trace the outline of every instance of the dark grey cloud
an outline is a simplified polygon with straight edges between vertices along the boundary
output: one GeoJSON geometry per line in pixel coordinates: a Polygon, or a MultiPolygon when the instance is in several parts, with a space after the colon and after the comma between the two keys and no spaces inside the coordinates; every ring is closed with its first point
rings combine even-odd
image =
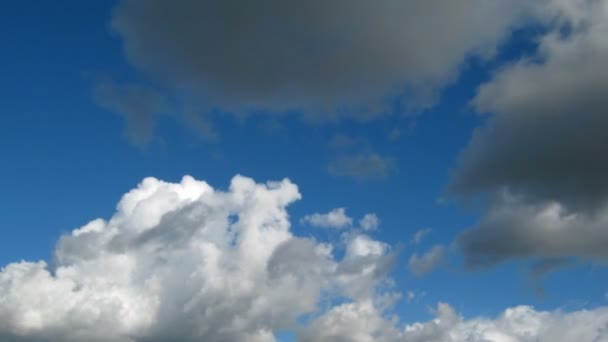
{"type": "Polygon", "coordinates": [[[457,172],[452,188],[455,192],[469,194],[505,187],[542,199],[556,199],[573,206],[589,207],[604,200],[608,194],[608,156],[605,152],[608,148],[608,100],[606,93],[608,86],[608,69],[602,67],[608,58],[608,48],[591,46],[588,50],[564,52],[558,49],[576,49],[588,37],[574,37],[558,42],[546,38],[544,49],[556,49],[546,57],[550,59],[544,64],[523,61],[499,73],[492,83],[483,85],[474,101],[478,110],[495,113],[495,117],[487,126],[477,130],[461,159],[461,167],[457,172]],[[578,65],[575,70],[570,65],[578,65]]]}
{"type": "Polygon", "coordinates": [[[485,267],[492,266],[500,262],[517,258],[548,258],[579,257],[601,261],[608,261],[608,208],[604,208],[593,213],[579,212],[570,212],[557,202],[538,204],[522,200],[504,199],[493,205],[481,220],[476,227],[466,231],[458,237],[458,242],[464,254],[468,265],[474,267],[485,267]]]}
{"type": "Polygon", "coordinates": [[[458,241],[470,264],[489,265],[512,258],[555,258],[577,256],[586,258],[603,259],[607,256],[608,230],[607,211],[608,195],[608,133],[608,69],[604,66],[608,57],[608,46],[605,42],[608,35],[608,1],[589,1],[575,2],[553,1],[547,3],[545,14],[548,19],[553,12],[553,20],[548,32],[540,37],[537,53],[505,67],[496,73],[488,83],[482,85],[472,103],[478,111],[492,113],[487,125],[476,130],[468,146],[462,154],[450,187],[451,192],[462,196],[489,195],[492,200],[488,210],[477,226],[463,234],[458,241]]]}
{"type": "Polygon", "coordinates": [[[456,79],[460,67],[469,56],[490,56],[524,12],[525,1],[510,2],[473,0],[469,1],[393,1],[335,0],[290,1],[268,0],[248,2],[230,0],[200,1],[123,0],[116,6],[110,26],[122,39],[128,60],[143,73],[160,83],[179,92],[181,97],[194,98],[204,106],[235,112],[261,109],[270,112],[300,111],[317,121],[342,117],[369,119],[385,115],[390,109],[389,99],[397,95],[410,94],[408,104],[427,105],[441,87],[456,79]]]}
{"type": "Polygon", "coordinates": [[[476,131],[469,145],[462,155],[452,186],[454,192],[462,194],[473,194],[507,187],[511,190],[534,198],[556,200],[573,207],[589,207],[603,201],[608,194],[608,180],[605,176],[608,169],[608,136],[605,131],[608,126],[608,68],[604,68],[608,55],[608,45],[604,44],[608,31],[606,1],[584,1],[575,5],[567,6],[571,19],[565,23],[574,26],[571,33],[564,36],[559,30],[561,26],[542,37],[539,44],[539,50],[535,58],[527,58],[506,67],[496,74],[490,82],[481,86],[473,102],[478,111],[494,113],[494,117],[487,126],[476,131]]]}

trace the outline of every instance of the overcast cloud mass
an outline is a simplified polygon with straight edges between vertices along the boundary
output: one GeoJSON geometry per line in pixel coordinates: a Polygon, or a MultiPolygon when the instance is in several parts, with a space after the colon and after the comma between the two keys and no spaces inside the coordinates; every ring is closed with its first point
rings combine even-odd
{"type": "Polygon", "coordinates": [[[471,264],[490,264],[511,258],[534,257],[564,257],[575,256],[605,260],[607,256],[606,222],[608,199],[608,136],[605,131],[608,126],[608,69],[604,66],[608,57],[608,3],[604,1],[553,1],[547,7],[557,14],[549,31],[541,37],[537,53],[529,58],[525,58],[503,68],[488,83],[481,85],[473,103],[479,111],[493,113],[493,117],[486,126],[478,129],[463,153],[451,187],[452,191],[461,195],[488,193],[494,198],[486,215],[475,228],[464,233],[459,239],[463,251],[471,264]]]}
{"type": "Polygon", "coordinates": [[[442,87],[455,81],[462,66],[469,57],[491,58],[497,47],[510,35],[510,29],[523,21],[529,6],[518,0],[509,2],[477,0],[465,1],[402,1],[384,0],[371,2],[362,0],[312,1],[287,1],[265,0],[252,3],[235,1],[204,1],[122,0],[114,11],[110,28],[122,38],[128,60],[147,77],[174,94],[179,90],[179,99],[189,105],[196,104],[203,115],[213,109],[239,114],[255,110],[271,113],[301,112],[312,121],[324,121],[345,118],[368,120],[393,114],[392,104],[396,98],[405,95],[404,104],[411,109],[425,107],[433,103],[442,87]]]}

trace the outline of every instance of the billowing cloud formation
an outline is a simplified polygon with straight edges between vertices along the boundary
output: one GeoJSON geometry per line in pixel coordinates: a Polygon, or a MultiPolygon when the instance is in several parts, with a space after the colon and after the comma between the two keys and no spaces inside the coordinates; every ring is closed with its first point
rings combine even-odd
{"type": "Polygon", "coordinates": [[[0,336],[2,340],[51,341],[274,341],[274,331],[293,327],[300,315],[316,312],[322,294],[344,298],[355,303],[373,301],[378,286],[385,281],[392,262],[389,246],[364,235],[352,235],[346,243],[344,259],[334,260],[331,245],[296,237],[291,234],[286,206],[300,197],[297,186],[288,180],[259,184],[248,178],[236,176],[226,192],[215,190],[205,183],[186,176],[179,184],[166,183],[149,177],[122,198],[113,217],[108,221],[97,219],[61,238],[55,251],[56,265],[50,266],[43,262],[20,262],[7,265],[0,273],[0,336]]]}
{"type": "Polygon", "coordinates": [[[229,1],[202,1],[122,0],[115,9],[111,23],[112,30],[122,38],[128,60],[136,67],[168,89],[179,89],[181,97],[200,100],[204,107],[242,113],[253,109],[276,113],[299,111],[316,120],[336,119],[342,117],[369,119],[384,115],[390,110],[390,99],[403,94],[410,94],[408,104],[426,105],[431,101],[437,89],[457,78],[460,65],[470,56],[490,56],[520,17],[527,1],[460,1],[440,0],[394,1],[336,0],[290,1],[266,0],[253,2],[229,1]]]}
{"type": "Polygon", "coordinates": [[[338,229],[346,227],[351,226],[354,220],[346,214],[346,208],[336,208],[325,214],[317,213],[306,215],[303,219],[302,217],[302,222],[316,227],[327,228],[334,228],[338,229]]]}
{"type": "Polygon", "coordinates": [[[508,309],[496,319],[477,318],[466,321],[447,304],[440,304],[432,321],[405,325],[390,313],[390,308],[401,295],[391,292],[387,273],[393,262],[390,246],[366,235],[354,234],[345,237],[344,256],[338,261],[333,255],[331,245],[295,236],[290,232],[286,206],[300,198],[298,187],[288,180],[258,184],[248,178],[236,176],[227,191],[215,190],[205,183],[188,177],[175,184],[147,178],[135,189],[123,196],[110,220],[97,219],[61,238],[55,251],[56,265],[24,261],[7,265],[0,272],[0,337],[2,341],[40,342],[115,341],[124,342],[209,341],[275,341],[275,332],[289,330],[295,333],[300,341],[406,342],[419,341],[496,341],[603,341],[608,335],[608,308],[569,313],[536,311],[525,306],[508,309]]]}
{"type": "Polygon", "coordinates": [[[604,341],[608,339],[608,308],[604,307],[593,310],[585,310],[569,313],[536,311],[528,306],[520,306],[507,309],[496,319],[477,318],[466,320],[456,313],[453,308],[446,304],[439,304],[436,310],[436,319],[430,322],[413,324],[406,327],[405,341],[413,342],[424,341],[451,342],[467,341],[476,342],[547,342],[586,341],[604,341]]]}
{"type": "Polygon", "coordinates": [[[464,195],[487,193],[497,198],[478,226],[461,237],[461,246],[472,262],[492,263],[511,257],[559,257],[563,256],[606,257],[607,253],[592,246],[606,241],[606,207],[608,203],[608,136],[604,130],[608,125],[608,99],[605,95],[608,84],[608,69],[604,66],[608,57],[608,0],[546,2],[540,13],[552,19],[549,32],[541,37],[537,53],[504,68],[494,76],[490,82],[481,86],[473,103],[480,112],[492,112],[494,116],[487,126],[477,130],[462,157],[451,187],[453,192],[464,195]]]}
{"type": "Polygon", "coordinates": [[[302,341],[409,342],[459,342],[463,341],[474,342],[543,342],[604,341],[608,339],[608,308],[603,307],[592,310],[583,310],[570,313],[537,311],[528,306],[520,306],[507,309],[497,318],[491,319],[480,317],[466,320],[447,304],[440,303],[435,311],[436,316],[434,320],[406,325],[405,329],[399,329],[395,326],[396,318],[384,317],[378,309],[368,303],[361,302],[341,305],[334,308],[314,322],[301,336],[302,341]]]}

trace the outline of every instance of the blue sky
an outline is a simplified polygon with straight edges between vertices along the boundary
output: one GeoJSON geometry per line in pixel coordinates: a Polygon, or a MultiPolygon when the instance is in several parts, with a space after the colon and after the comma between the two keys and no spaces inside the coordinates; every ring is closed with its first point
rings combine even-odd
{"type": "MultiPolygon", "coordinates": [[[[266,2],[250,12],[220,12],[218,3],[187,4],[171,12],[169,2],[151,1],[149,6],[137,1],[88,2],[76,1],[49,2],[21,1],[6,4],[0,23],[2,77],[0,81],[0,140],[3,234],[0,245],[0,265],[41,260],[61,264],[53,254],[59,237],[99,217],[109,219],[116,211],[116,203],[147,176],[176,183],[186,174],[224,191],[237,173],[261,182],[288,178],[298,186],[303,198],[287,207],[293,235],[335,245],[335,258],[344,253],[352,228],[331,229],[307,224],[301,218],[314,213],[324,214],[342,206],[355,222],[367,213],[375,213],[381,222],[377,230],[365,233],[395,250],[395,259],[386,278],[395,281],[391,291],[403,294],[383,315],[396,314],[402,325],[434,318],[437,302],[448,303],[464,318],[497,317],[507,308],[527,304],[540,311],[604,310],[608,279],[601,247],[606,238],[604,176],[593,178],[607,166],[606,157],[592,153],[607,147],[603,138],[592,144],[576,137],[600,134],[592,127],[606,123],[606,99],[595,95],[607,89],[608,81],[599,61],[593,79],[579,63],[593,64],[608,53],[597,38],[607,29],[600,15],[608,15],[606,1],[582,2],[571,8],[558,1],[549,1],[540,9],[513,2],[500,25],[472,19],[471,29],[457,23],[446,32],[462,30],[442,41],[426,26],[414,38],[374,31],[369,34],[386,42],[359,50],[372,55],[328,72],[308,77],[307,61],[323,63],[326,56],[299,56],[296,61],[276,59],[273,65],[236,67],[247,58],[265,58],[292,46],[273,34],[258,50],[235,57],[228,39],[256,40],[267,34],[253,17],[262,13],[290,18],[285,8],[266,2]],[[444,253],[425,275],[415,275],[409,266],[412,254],[423,255],[436,245],[442,246],[444,253]],[[227,24],[193,24],[189,35],[176,28],[181,20],[206,20],[215,15],[233,15],[227,24]],[[160,98],[159,115],[141,111],[137,96],[144,94],[144,104],[160,98]],[[533,275],[530,271],[535,262],[559,260],[547,274],[533,275]],[[540,176],[522,181],[509,166],[526,168],[522,160],[530,160],[529,171],[540,176]],[[553,204],[559,208],[558,218],[545,228],[537,226],[553,204]],[[543,162],[547,151],[561,148],[573,136],[569,151],[543,162]],[[521,207],[521,216],[492,220],[492,212],[509,213],[521,207]],[[261,31],[250,35],[235,25],[240,19],[261,31]],[[214,139],[196,129],[197,124],[213,125],[214,139]],[[450,191],[450,183],[462,176],[465,191],[450,191]],[[573,154],[589,162],[588,167],[572,168],[573,154]],[[429,228],[429,232],[418,244],[411,242],[416,232],[429,228]],[[526,126],[541,134],[546,130],[546,138],[528,138],[526,126]],[[155,128],[149,135],[139,132],[149,119],[155,128]],[[110,84],[112,96],[97,93],[101,84],[110,84]],[[274,71],[307,80],[300,82],[281,76],[267,76],[274,71]],[[597,196],[587,196],[588,178],[598,190],[597,196]],[[374,57],[394,53],[398,58],[375,62],[374,57]],[[567,67],[581,67],[580,76],[569,75],[567,67]],[[472,32],[488,29],[493,35],[474,37],[472,32]],[[220,31],[228,25],[236,27],[229,37],[220,31]],[[129,126],[129,114],[145,117],[129,126]],[[578,134],[557,128],[563,122],[578,134]],[[498,260],[489,264],[475,262],[481,258],[498,260]],[[216,67],[217,60],[225,60],[226,69],[216,67]],[[509,129],[518,125],[521,139],[509,129]],[[444,51],[445,58],[427,54],[444,51]],[[580,220],[570,227],[568,217],[580,220]],[[581,229],[581,240],[571,239],[581,229]],[[494,53],[476,53],[489,47],[494,53]],[[529,117],[542,118],[527,125],[529,117]],[[475,175],[466,179],[464,169],[475,175]],[[209,35],[204,30],[221,30],[209,35]]],[[[312,17],[300,26],[277,19],[265,19],[279,28],[309,34],[314,22],[338,41],[358,29],[336,31],[329,23],[343,4],[321,18],[312,17]]],[[[0,325],[0,336],[67,341],[75,337],[47,332],[44,324],[31,330],[16,319],[6,326],[0,325]]],[[[449,6],[440,1],[421,10],[439,20],[451,20],[449,6]]],[[[288,333],[278,339],[317,336],[317,340],[335,340],[337,336],[288,333]]],[[[383,2],[369,19],[372,23],[388,13],[383,2]]],[[[325,40],[312,39],[312,51],[323,51],[325,40]]],[[[336,24],[349,21],[350,9],[335,19],[336,24]]],[[[479,4],[470,13],[488,15],[479,4]]],[[[0,306],[0,316],[11,313],[11,308],[0,306]]],[[[519,342],[517,332],[501,332],[519,342]]],[[[321,308],[312,315],[323,316],[321,308]]]]}

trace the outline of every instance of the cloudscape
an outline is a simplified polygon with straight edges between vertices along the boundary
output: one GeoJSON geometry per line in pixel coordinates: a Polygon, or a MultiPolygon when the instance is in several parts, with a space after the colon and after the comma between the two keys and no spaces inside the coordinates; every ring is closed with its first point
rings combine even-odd
{"type": "Polygon", "coordinates": [[[0,16],[0,36],[3,42],[0,108],[0,173],[2,232],[0,243],[0,342],[182,342],[290,341],[387,342],[597,342],[608,341],[608,71],[608,0],[400,0],[216,1],[118,0],[99,2],[67,0],[54,2],[8,1],[0,16]]]}

